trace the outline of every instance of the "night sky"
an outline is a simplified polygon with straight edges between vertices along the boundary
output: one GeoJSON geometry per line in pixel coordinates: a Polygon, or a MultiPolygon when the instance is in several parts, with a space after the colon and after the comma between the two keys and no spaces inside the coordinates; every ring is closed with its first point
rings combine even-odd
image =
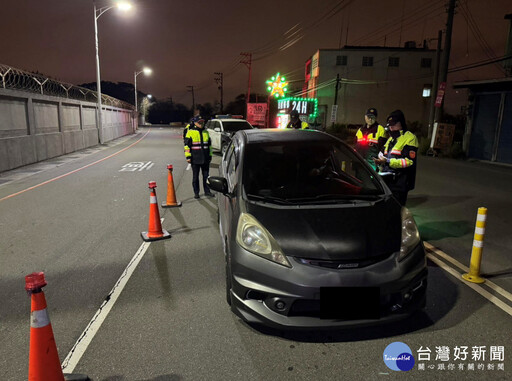
{"type": "MultiPolygon", "coordinates": [[[[113,8],[98,19],[101,69],[101,80],[133,83],[133,73],[146,65],[154,70],[151,77],[137,76],[138,89],[162,99],[172,96],[173,101],[191,105],[192,101],[187,85],[195,86],[196,103],[211,102],[220,98],[213,72],[224,72],[224,105],[247,90],[248,69],[240,62],[240,52],[253,52],[252,92],[265,93],[265,81],[278,71],[288,75],[288,79],[303,82],[305,61],[319,48],[337,48],[341,45],[388,46],[403,46],[404,41],[416,41],[419,45],[423,40],[437,37],[437,31],[445,28],[446,18],[445,6],[448,1],[424,0],[355,0],[351,1],[325,0],[263,0],[259,1],[227,0],[140,0],[134,2],[134,8],[127,14],[113,8]]],[[[2,2],[0,30],[0,63],[29,71],[38,71],[59,80],[75,84],[95,81],[94,17],[92,0],[11,0],[2,2]]],[[[512,0],[461,0],[455,18],[450,68],[484,60],[492,56],[503,57],[510,21],[503,16],[512,12],[512,0]]],[[[500,78],[504,76],[497,64],[449,74],[449,81],[500,78]]],[[[453,91],[446,96],[447,107],[457,108],[463,94],[456,96],[453,91]]],[[[436,41],[430,41],[429,48],[436,49],[436,41]]],[[[98,1],[99,6],[108,5],[110,1],[98,1]]]]}

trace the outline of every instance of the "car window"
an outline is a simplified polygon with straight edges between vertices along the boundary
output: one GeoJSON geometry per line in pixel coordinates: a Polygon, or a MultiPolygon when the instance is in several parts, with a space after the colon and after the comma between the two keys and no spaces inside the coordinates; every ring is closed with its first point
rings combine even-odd
{"type": "Polygon", "coordinates": [[[223,121],[224,131],[229,132],[236,132],[240,130],[246,130],[254,128],[247,122],[245,121],[223,121]]]}
{"type": "Polygon", "coordinates": [[[383,194],[384,190],[376,179],[374,174],[354,153],[351,149],[335,141],[303,142],[288,142],[249,144],[245,147],[243,176],[243,182],[246,194],[258,196],[267,196],[290,200],[297,199],[323,199],[356,198],[360,196],[377,195],[383,194]]]}
{"type": "Polygon", "coordinates": [[[237,142],[232,142],[229,147],[226,156],[230,155],[227,160],[227,165],[226,176],[228,181],[229,191],[233,190],[236,183],[236,173],[238,168],[239,156],[239,150],[237,142]]]}

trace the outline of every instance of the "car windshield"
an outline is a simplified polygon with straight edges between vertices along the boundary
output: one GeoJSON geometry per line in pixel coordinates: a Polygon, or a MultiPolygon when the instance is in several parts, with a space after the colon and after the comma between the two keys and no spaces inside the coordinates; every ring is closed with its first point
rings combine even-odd
{"type": "Polygon", "coordinates": [[[223,123],[224,131],[229,132],[236,132],[242,130],[246,130],[254,128],[247,122],[245,121],[236,121],[238,122],[232,121],[223,121],[223,123]]]}
{"type": "Polygon", "coordinates": [[[350,148],[336,141],[321,141],[317,142],[305,141],[293,141],[287,142],[248,144],[245,150],[243,168],[243,180],[245,191],[248,197],[253,199],[274,202],[279,199],[295,203],[337,203],[357,199],[374,199],[385,193],[379,182],[375,179],[375,175],[354,153],[350,148]]]}

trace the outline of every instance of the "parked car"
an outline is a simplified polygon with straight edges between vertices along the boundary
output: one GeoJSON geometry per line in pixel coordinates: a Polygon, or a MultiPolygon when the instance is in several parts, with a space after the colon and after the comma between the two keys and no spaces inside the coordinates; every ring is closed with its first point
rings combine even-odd
{"type": "Polygon", "coordinates": [[[406,317],[426,304],[427,270],[425,253],[413,216],[395,200],[383,179],[349,146],[335,137],[319,131],[301,130],[242,130],[235,134],[219,166],[219,175],[208,178],[211,189],[218,192],[219,227],[226,259],[226,299],[232,310],[245,321],[279,328],[294,327],[309,328],[376,324],[406,317]]]}
{"type": "Polygon", "coordinates": [[[217,115],[216,118],[209,120],[204,127],[208,130],[211,140],[213,149],[219,151],[223,154],[229,144],[234,133],[240,130],[244,130],[253,129],[254,127],[240,116],[222,115],[217,115]]]}

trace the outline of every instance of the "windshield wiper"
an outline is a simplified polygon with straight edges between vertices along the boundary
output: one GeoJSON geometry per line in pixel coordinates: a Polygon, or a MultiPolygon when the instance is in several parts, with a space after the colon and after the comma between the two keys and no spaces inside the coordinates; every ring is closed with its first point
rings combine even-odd
{"type": "Polygon", "coordinates": [[[263,196],[252,194],[247,194],[247,197],[254,198],[260,201],[277,203],[284,204],[294,204],[294,203],[289,201],[289,200],[277,197],[271,196],[263,196]]]}
{"type": "Polygon", "coordinates": [[[297,203],[314,203],[319,201],[323,203],[327,202],[342,203],[351,203],[361,201],[371,201],[378,200],[385,195],[354,195],[332,194],[322,194],[318,196],[298,198],[288,199],[289,201],[297,203]]]}

